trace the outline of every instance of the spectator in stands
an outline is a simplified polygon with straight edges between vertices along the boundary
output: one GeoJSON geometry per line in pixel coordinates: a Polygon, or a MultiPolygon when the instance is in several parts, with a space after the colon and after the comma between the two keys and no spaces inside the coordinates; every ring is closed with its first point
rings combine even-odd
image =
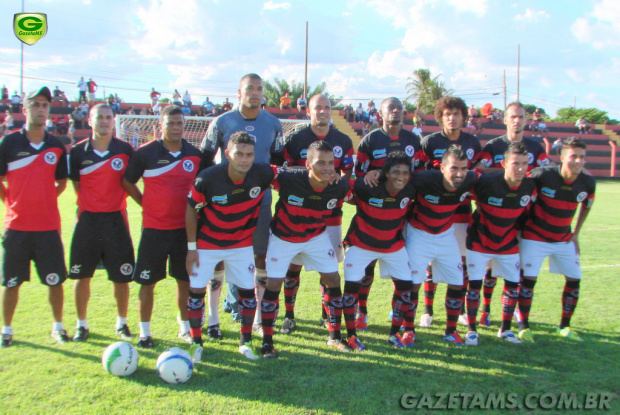
{"type": "Polygon", "coordinates": [[[52,100],[54,101],[58,101],[62,92],[57,85],[53,91],[53,96],[52,100]]]}
{"type": "Polygon", "coordinates": [[[45,128],[47,133],[51,134],[55,134],[56,130],[55,125],[52,119],[52,117],[51,115],[47,117],[45,128]]]}
{"type": "Polygon", "coordinates": [[[1,91],[1,98],[4,102],[5,101],[9,99],[9,91],[5,84],[2,88],[1,91]]]}
{"type": "Polygon", "coordinates": [[[87,98],[86,93],[88,88],[87,84],[84,80],[84,79],[83,75],[78,82],[77,86],[79,90],[79,102],[85,102],[87,98]]]}
{"type": "Polygon", "coordinates": [[[114,115],[115,115],[120,113],[120,103],[115,95],[111,94],[110,94],[107,101],[112,110],[114,115]]]}
{"type": "Polygon", "coordinates": [[[183,105],[189,107],[191,112],[191,109],[192,103],[191,96],[188,91],[189,90],[186,90],[183,96],[183,105]]]}
{"type": "Polygon", "coordinates": [[[297,100],[296,104],[297,110],[300,113],[306,113],[307,103],[305,96],[301,95],[297,100]]]}
{"type": "Polygon", "coordinates": [[[363,120],[364,111],[362,105],[362,103],[359,103],[355,110],[355,122],[362,122],[363,120]]]}
{"type": "Polygon", "coordinates": [[[423,133],[422,129],[419,123],[415,123],[412,129],[412,133],[416,134],[417,136],[421,138],[423,133]]]}
{"type": "Polygon", "coordinates": [[[77,137],[75,135],[76,129],[75,124],[75,120],[71,117],[73,116],[69,116],[68,123],[67,135],[74,145],[77,141],[77,137]]]}
{"type": "Polygon", "coordinates": [[[156,101],[156,102],[152,104],[151,109],[153,113],[153,115],[160,115],[161,107],[159,101],[156,101]]]}
{"type": "Polygon", "coordinates": [[[89,80],[87,83],[88,90],[89,96],[89,101],[95,101],[95,96],[97,88],[97,85],[94,80],[91,79],[93,78],[89,78],[89,80]]]}
{"type": "Polygon", "coordinates": [[[76,106],[71,115],[71,116],[74,121],[76,128],[80,129],[84,128],[83,123],[85,119],[85,113],[82,111],[80,106],[76,106]]]}
{"type": "Polygon", "coordinates": [[[16,92],[18,91],[14,91],[14,93],[11,97],[11,100],[12,112],[15,113],[21,112],[22,101],[22,97],[16,92]]]}
{"type": "Polygon", "coordinates": [[[473,104],[472,104],[468,110],[468,115],[470,120],[472,120],[478,117],[478,111],[473,104]]]}
{"type": "Polygon", "coordinates": [[[214,104],[210,101],[209,97],[206,97],[204,102],[202,103],[202,107],[205,115],[212,115],[214,108],[214,104]]]}
{"type": "MultiPolygon", "coordinates": [[[[261,98],[261,109],[265,109],[266,108],[267,100],[265,96],[263,95],[261,98]]],[[[218,115],[217,112],[219,111],[216,107],[216,114],[214,115],[218,115]]]]}
{"type": "Polygon", "coordinates": [[[288,92],[285,92],[284,96],[280,97],[280,109],[282,110],[291,108],[291,99],[288,92]]]}
{"type": "Polygon", "coordinates": [[[192,115],[191,108],[190,106],[184,105],[181,108],[182,111],[184,116],[188,116],[192,115]]]}
{"type": "Polygon", "coordinates": [[[225,102],[222,105],[222,112],[226,112],[232,110],[232,103],[229,102],[228,98],[225,98],[225,102]]]}
{"type": "Polygon", "coordinates": [[[590,124],[588,122],[584,117],[581,117],[576,121],[575,126],[578,130],[579,135],[580,134],[585,134],[589,132],[591,128],[590,124]]]}
{"type": "Polygon", "coordinates": [[[0,124],[0,139],[1,139],[7,134],[7,130],[4,124],[2,124],[4,123],[0,124]]]}
{"type": "Polygon", "coordinates": [[[561,138],[558,138],[553,142],[550,153],[555,155],[559,155],[563,143],[561,138]]]}
{"type": "Polygon", "coordinates": [[[182,106],[182,99],[181,94],[177,91],[179,90],[175,89],[173,94],[172,101],[173,105],[182,106]]]}
{"type": "Polygon", "coordinates": [[[161,93],[160,93],[153,88],[152,89],[150,95],[150,97],[152,105],[153,106],[158,103],[161,95],[161,93]]]}
{"type": "Polygon", "coordinates": [[[14,119],[11,112],[8,110],[5,111],[5,116],[4,121],[2,124],[5,128],[7,132],[15,128],[14,123],[14,119]]]}

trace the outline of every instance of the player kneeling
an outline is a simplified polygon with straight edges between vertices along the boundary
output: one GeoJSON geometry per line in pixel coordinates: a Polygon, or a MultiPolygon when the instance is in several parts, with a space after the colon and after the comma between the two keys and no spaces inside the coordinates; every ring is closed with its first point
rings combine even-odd
{"type": "Polygon", "coordinates": [[[411,347],[415,344],[415,332],[413,328],[413,316],[418,300],[412,296],[412,277],[402,232],[405,221],[405,216],[415,191],[410,181],[411,175],[411,158],[403,152],[399,151],[388,155],[379,177],[379,184],[375,187],[365,183],[364,178],[359,178],[355,183],[353,190],[357,211],[351,222],[345,241],[347,247],[344,265],[345,284],[344,288],[343,311],[348,335],[348,344],[353,350],[360,351],[365,349],[364,344],[358,339],[356,331],[356,311],[361,284],[367,266],[375,261],[379,261],[381,276],[392,277],[394,285],[394,294],[392,300],[392,322],[388,342],[396,348],[411,347]],[[401,325],[405,328],[404,334],[400,334],[401,325]]]}
{"type": "Polygon", "coordinates": [[[206,169],[200,172],[190,193],[186,213],[186,229],[188,242],[187,271],[190,276],[190,285],[187,309],[193,343],[190,350],[194,362],[200,361],[202,354],[202,323],[205,306],[204,300],[207,285],[214,277],[215,266],[222,261],[227,271],[228,284],[232,283],[238,287],[239,312],[242,318],[239,352],[252,361],[258,358],[251,347],[252,325],[256,311],[255,284],[255,265],[252,244],[262,199],[275,176],[275,170],[265,164],[254,164],[255,154],[255,142],[247,133],[239,131],[230,137],[225,153],[228,163],[220,164],[206,169]],[[200,218],[201,229],[198,229],[198,214],[200,218]]]}

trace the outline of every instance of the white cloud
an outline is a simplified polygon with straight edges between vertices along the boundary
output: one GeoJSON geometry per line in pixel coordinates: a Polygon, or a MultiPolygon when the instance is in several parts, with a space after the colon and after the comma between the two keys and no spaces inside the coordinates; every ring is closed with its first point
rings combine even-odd
{"type": "Polygon", "coordinates": [[[450,5],[457,11],[463,13],[471,13],[479,17],[485,17],[488,7],[487,0],[450,0],[450,5]]]}
{"type": "Polygon", "coordinates": [[[593,10],[586,16],[577,18],[571,27],[572,33],[579,42],[589,44],[596,49],[602,49],[608,47],[620,47],[620,3],[613,0],[602,0],[594,6],[593,10]]]}
{"type": "Polygon", "coordinates": [[[285,55],[291,47],[291,42],[290,38],[287,38],[282,36],[278,36],[276,43],[280,49],[280,53],[281,55],[285,55]]]}
{"type": "Polygon", "coordinates": [[[514,20],[518,21],[529,22],[536,22],[547,19],[551,16],[544,10],[538,10],[529,8],[525,8],[527,9],[522,13],[515,15],[514,20]]]}
{"type": "Polygon", "coordinates": [[[267,11],[276,10],[286,10],[290,9],[291,5],[289,2],[277,2],[270,0],[269,0],[263,4],[263,10],[269,10],[267,11]]]}
{"type": "Polygon", "coordinates": [[[573,68],[568,68],[563,72],[574,82],[579,83],[584,82],[584,79],[577,69],[573,68]]]}
{"type": "Polygon", "coordinates": [[[408,76],[410,76],[413,68],[425,67],[426,63],[422,57],[416,56],[412,56],[406,53],[401,49],[395,49],[383,52],[381,51],[376,51],[371,54],[366,63],[366,72],[373,77],[380,79],[393,77],[400,81],[404,84],[408,76]]]}

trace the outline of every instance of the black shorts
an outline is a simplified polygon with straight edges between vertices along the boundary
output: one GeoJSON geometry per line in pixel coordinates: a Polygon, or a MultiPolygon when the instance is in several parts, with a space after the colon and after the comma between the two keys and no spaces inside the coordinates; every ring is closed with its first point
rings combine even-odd
{"type": "Polygon", "coordinates": [[[74,279],[88,278],[92,277],[100,260],[108,273],[108,278],[114,282],[123,283],[131,281],[134,269],[134,251],[130,235],[121,212],[100,213],[90,212],[84,212],[80,215],[73,234],[70,256],[69,278],[74,279]]]}
{"type": "Polygon", "coordinates": [[[165,230],[150,229],[146,228],[142,232],[141,240],[139,245],[136,265],[133,278],[135,282],[144,285],[151,285],[156,283],[166,277],[166,263],[168,260],[169,268],[168,274],[178,280],[189,281],[189,277],[185,267],[187,252],[187,241],[185,229],[165,230]]]}
{"type": "Polygon", "coordinates": [[[26,281],[30,281],[30,260],[34,261],[40,280],[44,285],[53,286],[62,284],[66,278],[66,269],[61,238],[58,231],[20,231],[7,229],[3,238],[3,244],[4,252],[2,285],[6,287],[15,287],[26,281]]]}

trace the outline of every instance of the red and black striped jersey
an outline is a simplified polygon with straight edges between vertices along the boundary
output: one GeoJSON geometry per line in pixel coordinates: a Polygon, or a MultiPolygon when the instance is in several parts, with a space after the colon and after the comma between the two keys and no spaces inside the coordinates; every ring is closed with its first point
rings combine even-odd
{"type": "Polygon", "coordinates": [[[8,184],[5,197],[6,214],[5,219],[5,229],[11,229],[21,231],[51,231],[60,229],[60,217],[57,201],[56,181],[66,179],[68,175],[67,157],[65,147],[57,138],[46,133],[40,146],[33,146],[28,139],[24,130],[5,136],[0,145],[0,177],[5,176],[8,184]]]}
{"type": "Polygon", "coordinates": [[[421,166],[426,162],[420,142],[420,138],[415,134],[404,129],[400,130],[398,136],[389,136],[382,128],[378,128],[367,134],[361,141],[358,147],[357,154],[357,160],[355,168],[355,173],[357,177],[361,177],[369,171],[382,168],[388,155],[396,151],[402,151],[412,159],[412,171],[421,166]]]}
{"type": "Polygon", "coordinates": [[[504,178],[504,173],[500,171],[481,175],[474,187],[473,197],[476,202],[477,207],[467,233],[467,248],[474,251],[495,254],[514,254],[519,252],[518,239],[519,226],[527,212],[536,192],[535,182],[526,177],[517,188],[510,188],[504,178]]]}
{"type": "Polygon", "coordinates": [[[364,178],[358,178],[355,182],[353,189],[353,194],[357,208],[356,213],[351,222],[344,242],[349,245],[356,246],[365,250],[381,252],[395,252],[404,246],[402,231],[405,221],[407,212],[414,196],[414,188],[411,181],[399,192],[395,196],[388,193],[384,182],[375,187],[371,187],[364,183],[364,178]]]}
{"type": "Polygon", "coordinates": [[[187,195],[198,172],[201,159],[201,152],[183,139],[181,151],[173,153],[164,147],[162,140],[155,140],[147,143],[134,152],[124,176],[130,182],[135,183],[142,177],[144,184],[142,201],[143,221],[143,228],[168,230],[185,228],[185,215],[187,195]]]}
{"type": "Polygon", "coordinates": [[[264,196],[265,190],[269,188],[276,174],[277,169],[266,164],[254,164],[248,172],[245,179],[239,183],[232,182],[228,174],[228,164],[221,164],[202,170],[196,178],[188,199],[189,204],[199,213],[201,225],[197,236],[197,245],[199,249],[230,249],[251,246],[256,227],[261,203],[264,196]]]}
{"type": "Polygon", "coordinates": [[[351,171],[353,167],[353,155],[354,153],[352,141],[347,135],[343,133],[333,126],[330,126],[327,136],[320,137],[315,134],[309,125],[299,130],[295,130],[285,138],[284,153],[284,158],[288,166],[304,166],[307,158],[307,150],[311,143],[318,140],[324,140],[332,145],[335,162],[335,167],[338,172],[346,171],[351,171]]]}
{"type": "Polygon", "coordinates": [[[106,152],[98,152],[93,148],[91,138],[83,140],[74,146],[70,153],[70,179],[79,183],[79,189],[77,193],[78,212],[109,212],[124,211],[126,207],[126,193],[122,186],[122,180],[133,151],[132,147],[127,143],[116,138],[112,138],[106,152]]]}
{"type": "Polygon", "coordinates": [[[281,172],[274,181],[274,186],[279,192],[279,198],[271,225],[271,229],[274,235],[281,239],[291,242],[304,242],[322,233],[326,229],[327,220],[331,215],[333,209],[341,203],[349,191],[349,185],[347,180],[341,180],[337,183],[331,184],[322,190],[314,190],[310,183],[308,171],[293,171],[289,172],[281,172]]]}
{"type": "MultiPolygon", "coordinates": [[[[479,155],[478,160],[484,168],[502,168],[501,163],[511,141],[504,135],[495,138],[487,142],[479,155]]],[[[542,167],[549,164],[550,160],[542,145],[530,137],[523,137],[522,141],[527,150],[528,156],[528,170],[538,167],[542,167]]]]}
{"type": "Polygon", "coordinates": [[[469,170],[461,186],[452,192],[445,189],[443,182],[443,176],[441,172],[437,170],[428,170],[414,173],[412,179],[412,183],[416,192],[415,201],[408,220],[411,226],[432,234],[438,234],[444,232],[450,228],[455,221],[457,208],[469,197],[477,180],[475,174],[469,170]]]}
{"type": "Polygon", "coordinates": [[[572,183],[565,182],[560,173],[561,166],[548,166],[534,169],[530,173],[530,177],[535,181],[537,190],[537,197],[526,222],[522,234],[523,239],[536,240],[546,242],[565,242],[570,240],[572,236],[571,224],[579,203],[584,203],[588,208],[592,205],[595,195],[595,181],[593,177],[582,172],[572,183]]]}

